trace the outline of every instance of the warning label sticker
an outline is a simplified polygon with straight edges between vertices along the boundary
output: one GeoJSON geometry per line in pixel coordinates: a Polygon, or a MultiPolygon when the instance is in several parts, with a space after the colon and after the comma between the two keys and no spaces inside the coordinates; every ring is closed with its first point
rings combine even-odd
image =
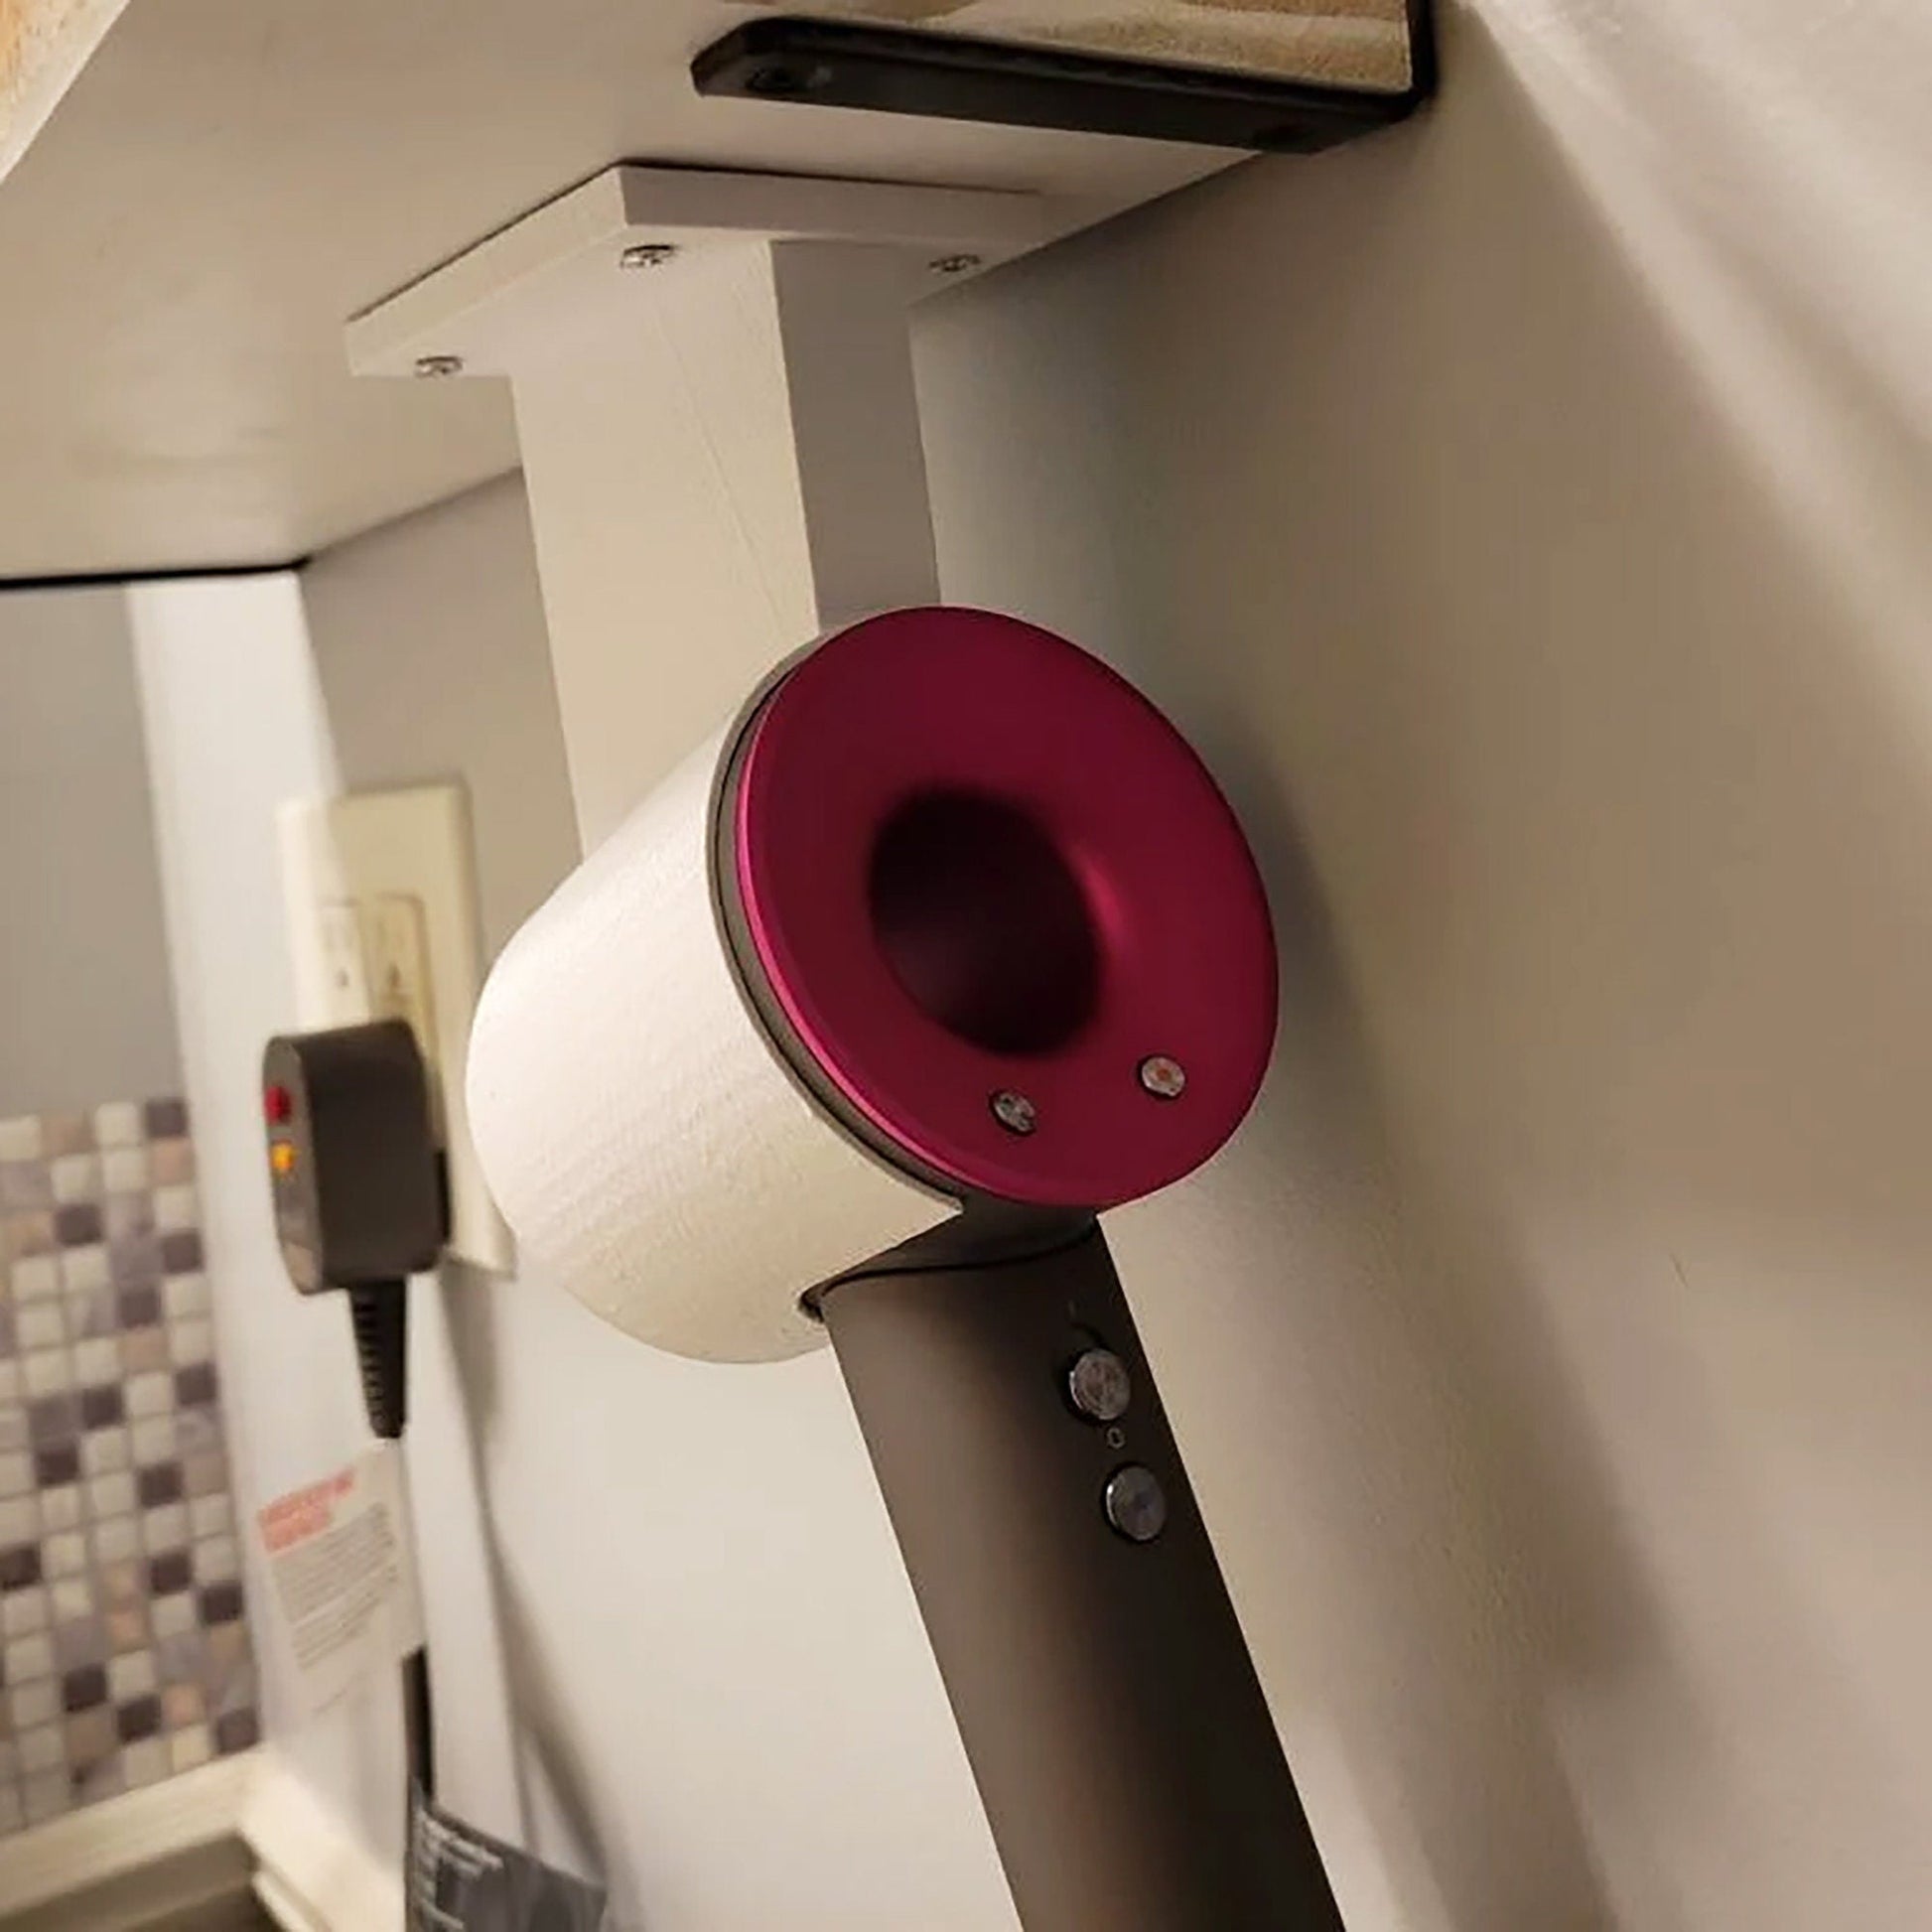
{"type": "Polygon", "coordinates": [[[423,1628],[397,1445],[376,1444],[352,1465],[272,1502],[257,1513],[256,1524],[273,1582],[273,1604],[297,1671],[303,1710],[313,1717],[371,1676],[391,1674],[423,1641],[423,1628]]]}

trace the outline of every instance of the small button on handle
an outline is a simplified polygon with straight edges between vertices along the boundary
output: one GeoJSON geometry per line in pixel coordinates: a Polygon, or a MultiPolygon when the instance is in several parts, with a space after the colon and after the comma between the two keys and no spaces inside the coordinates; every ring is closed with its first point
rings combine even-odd
{"type": "Polygon", "coordinates": [[[1102,1424],[1115,1423],[1127,1413],[1132,1400],[1132,1380],[1125,1362],[1110,1350],[1095,1347],[1082,1353],[1068,1371],[1068,1393],[1075,1410],[1085,1419],[1102,1424]]]}
{"type": "Polygon", "coordinates": [[[1106,1485],[1103,1498],[1106,1519],[1116,1532],[1136,1544],[1150,1544],[1162,1534],[1168,1521],[1168,1505],[1164,1490],[1156,1474],[1144,1465],[1130,1464],[1115,1472],[1106,1485]]]}

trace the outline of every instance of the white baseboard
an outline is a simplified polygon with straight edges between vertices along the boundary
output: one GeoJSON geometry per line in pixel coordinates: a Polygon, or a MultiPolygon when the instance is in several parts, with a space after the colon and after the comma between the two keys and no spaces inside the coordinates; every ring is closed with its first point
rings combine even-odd
{"type": "Polygon", "coordinates": [[[401,1932],[405,1915],[401,1874],[384,1867],[272,1750],[268,1750],[251,1783],[240,1823],[240,1832],[259,1865],[254,1887],[261,1905],[285,1932],[401,1932]]]}
{"type": "Polygon", "coordinates": [[[72,1895],[77,1885],[97,1889],[129,1874],[239,1837],[247,1797],[258,1776],[262,1752],[252,1750],[82,1809],[8,1838],[0,1862],[0,1921],[30,1914],[72,1895]]]}

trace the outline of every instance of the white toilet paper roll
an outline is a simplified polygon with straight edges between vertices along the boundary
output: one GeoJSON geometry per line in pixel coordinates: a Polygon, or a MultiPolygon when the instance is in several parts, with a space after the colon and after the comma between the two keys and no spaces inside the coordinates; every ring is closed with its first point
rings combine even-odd
{"type": "Polygon", "coordinates": [[[955,1204],[896,1173],[852,1139],[807,1098],[745,1004],[717,918],[709,879],[709,808],[730,734],[722,731],[659,786],[521,930],[492,969],[473,1028],[468,1084],[472,1128],[490,1186],[521,1244],[524,1264],[628,1333],[681,1355],[735,1363],[785,1358],[820,1345],[824,1330],[797,1306],[800,1293],[944,1220],[955,1204]]]}

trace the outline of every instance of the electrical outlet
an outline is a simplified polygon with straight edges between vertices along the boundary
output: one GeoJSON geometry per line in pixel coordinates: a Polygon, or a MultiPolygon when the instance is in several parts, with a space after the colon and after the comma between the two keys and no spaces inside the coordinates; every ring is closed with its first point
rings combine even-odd
{"type": "Polygon", "coordinates": [[[370,1002],[375,1019],[401,1019],[409,1024],[428,1066],[433,1096],[440,1102],[442,1072],[423,903],[411,895],[387,894],[374,899],[369,924],[370,1002]]]}
{"type": "Polygon", "coordinates": [[[354,901],[333,899],[319,907],[321,966],[329,1026],[350,1026],[372,1017],[370,990],[360,914],[354,901]]]}
{"type": "Polygon", "coordinates": [[[327,1028],[391,1017],[406,1019],[416,1034],[429,1072],[433,1107],[450,1173],[452,1252],[483,1267],[505,1272],[514,1264],[510,1237],[487,1191],[470,1135],[463,1085],[471,1021],[483,982],[475,875],[467,800],[458,785],[429,786],[286,804],[280,816],[284,882],[300,1027],[327,1028]]]}

